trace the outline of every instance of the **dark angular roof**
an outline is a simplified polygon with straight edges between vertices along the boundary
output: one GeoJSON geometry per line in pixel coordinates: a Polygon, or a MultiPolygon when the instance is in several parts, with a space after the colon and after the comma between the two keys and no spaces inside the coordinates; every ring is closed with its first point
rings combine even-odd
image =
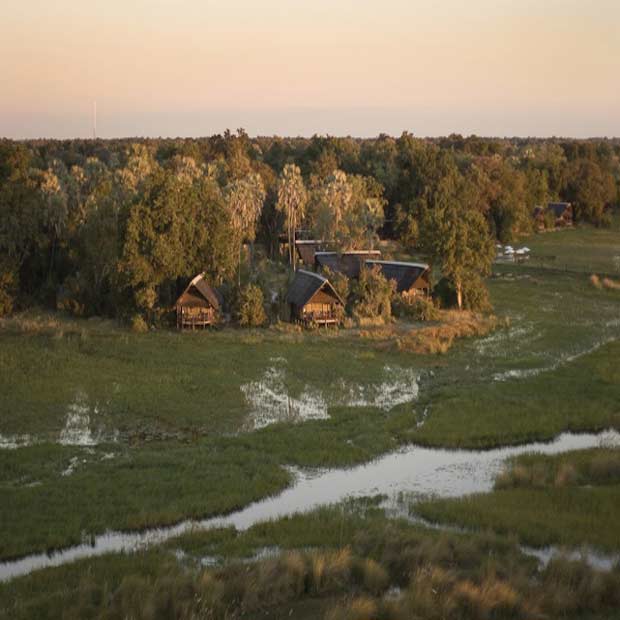
{"type": "Polygon", "coordinates": [[[295,246],[300,258],[304,264],[310,266],[314,265],[316,252],[323,246],[324,242],[320,240],[295,240],[295,246]]]}
{"type": "Polygon", "coordinates": [[[302,308],[319,290],[325,289],[332,293],[339,302],[344,305],[342,300],[336,291],[326,278],[316,273],[299,269],[296,273],[287,293],[286,302],[302,308]]]}
{"type": "Polygon", "coordinates": [[[398,293],[409,290],[422,275],[430,270],[430,265],[423,263],[404,262],[394,261],[366,260],[365,262],[366,266],[371,267],[378,266],[386,279],[396,281],[396,289],[398,293]]]}
{"type": "Polygon", "coordinates": [[[571,203],[567,202],[553,202],[547,204],[547,209],[552,211],[557,218],[563,216],[566,211],[571,208],[571,203]]]}
{"type": "Polygon", "coordinates": [[[327,268],[333,272],[343,274],[350,278],[357,278],[361,268],[367,259],[379,259],[382,253],[378,250],[362,250],[358,251],[351,251],[342,253],[334,252],[315,252],[315,262],[319,268],[327,268]]]}
{"type": "Polygon", "coordinates": [[[193,278],[177,301],[178,305],[184,296],[192,295],[192,287],[215,309],[220,310],[223,304],[223,299],[221,293],[215,288],[208,285],[204,278],[203,274],[199,274],[193,278]]]}

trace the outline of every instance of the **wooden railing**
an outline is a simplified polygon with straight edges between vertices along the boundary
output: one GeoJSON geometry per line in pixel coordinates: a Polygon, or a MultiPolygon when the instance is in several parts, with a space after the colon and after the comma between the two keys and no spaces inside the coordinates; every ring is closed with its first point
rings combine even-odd
{"type": "Polygon", "coordinates": [[[337,314],[334,312],[309,312],[302,315],[302,320],[307,323],[315,323],[320,325],[333,324],[339,321],[337,314]]]}
{"type": "Polygon", "coordinates": [[[181,308],[180,312],[177,311],[177,329],[189,329],[204,328],[215,323],[216,319],[216,314],[213,309],[196,310],[188,311],[190,309],[181,308]]]}

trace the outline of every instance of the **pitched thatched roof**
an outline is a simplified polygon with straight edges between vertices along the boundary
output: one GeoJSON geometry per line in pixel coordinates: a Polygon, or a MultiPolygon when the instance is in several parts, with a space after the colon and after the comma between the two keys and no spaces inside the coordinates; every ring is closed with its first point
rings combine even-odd
{"type": "Polygon", "coordinates": [[[364,263],[369,267],[378,266],[386,279],[396,281],[396,288],[397,292],[401,292],[410,290],[421,276],[430,271],[430,265],[423,263],[391,261],[368,260],[364,263]]]}
{"type": "Polygon", "coordinates": [[[207,284],[202,273],[193,278],[177,301],[176,305],[196,305],[201,300],[205,300],[212,307],[217,310],[221,309],[223,303],[223,299],[219,291],[207,284]]]}
{"type": "Polygon", "coordinates": [[[361,268],[366,260],[371,259],[379,259],[382,253],[378,250],[361,250],[357,251],[351,251],[342,253],[334,252],[315,252],[315,261],[318,267],[323,269],[327,267],[331,271],[337,273],[342,273],[350,278],[357,278],[361,268]]]}
{"type": "Polygon", "coordinates": [[[342,300],[336,291],[326,278],[316,273],[299,269],[295,272],[295,276],[288,290],[286,299],[287,303],[292,304],[298,307],[302,307],[308,303],[316,293],[322,290],[334,296],[337,301],[344,305],[342,300]]]}

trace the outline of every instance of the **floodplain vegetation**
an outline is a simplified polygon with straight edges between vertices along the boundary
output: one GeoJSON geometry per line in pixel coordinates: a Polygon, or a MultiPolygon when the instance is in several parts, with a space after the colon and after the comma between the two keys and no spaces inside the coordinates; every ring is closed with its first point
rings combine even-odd
{"type": "MultiPolygon", "coordinates": [[[[229,512],[285,488],[292,481],[287,467],[340,467],[363,462],[410,442],[440,447],[486,448],[552,438],[560,432],[620,429],[619,322],[620,297],[615,289],[591,286],[589,267],[560,268],[533,263],[494,266],[488,285],[497,321],[491,331],[466,330],[444,355],[397,345],[412,333],[410,323],[404,334],[399,322],[384,325],[304,332],[290,326],[184,334],[155,329],[141,335],[103,319],[72,319],[34,311],[3,322],[0,334],[0,440],[23,447],[0,449],[0,558],[5,559],[76,544],[108,529],[133,530],[229,512]],[[249,387],[274,378],[267,388],[291,401],[324,403],[326,416],[318,419],[283,419],[259,428],[249,426],[249,387]],[[400,368],[415,373],[417,398],[382,407],[374,397],[400,368]],[[366,388],[366,404],[347,402],[352,385],[366,388]],[[70,440],[73,431],[85,433],[85,446],[70,440]]],[[[443,532],[387,517],[376,502],[330,507],[237,531],[233,529],[193,532],[168,543],[132,554],[112,554],[44,570],[0,584],[0,615],[7,618],[353,618],[618,618],[620,569],[602,572],[581,562],[558,557],[544,569],[520,551],[519,544],[589,546],[612,552],[619,551],[617,451],[597,450],[554,457],[524,456],[509,467],[490,494],[455,500],[433,500],[415,504],[414,514],[475,530],[470,534],[443,532]]],[[[613,273],[614,239],[606,230],[579,229],[555,233],[558,239],[586,236],[593,255],[609,257],[598,273],[613,273]]],[[[539,237],[524,240],[532,247],[539,237]]],[[[426,322],[419,331],[436,327],[426,322]]]]}
{"type": "Polygon", "coordinates": [[[353,504],[322,508],[315,512],[257,525],[242,534],[230,529],[194,532],[168,542],[165,546],[132,554],[110,555],[40,572],[0,586],[0,603],[6,618],[104,618],[108,619],[197,618],[315,618],[356,620],[422,618],[440,619],[597,617],[615,618],[620,604],[620,568],[605,573],[591,569],[584,562],[558,558],[540,570],[535,560],[522,554],[514,538],[439,532],[411,525],[408,521],[386,519],[372,500],[365,505],[353,504]],[[203,564],[224,553],[228,560],[219,566],[204,568],[203,564]]]}
{"type": "Polygon", "coordinates": [[[494,491],[488,494],[474,495],[454,500],[432,500],[415,504],[416,513],[434,522],[457,524],[468,528],[514,535],[525,544],[540,547],[553,544],[576,548],[585,545],[612,552],[620,551],[620,524],[617,513],[620,502],[620,449],[600,449],[551,456],[525,455],[519,457],[497,478],[494,491]]]}

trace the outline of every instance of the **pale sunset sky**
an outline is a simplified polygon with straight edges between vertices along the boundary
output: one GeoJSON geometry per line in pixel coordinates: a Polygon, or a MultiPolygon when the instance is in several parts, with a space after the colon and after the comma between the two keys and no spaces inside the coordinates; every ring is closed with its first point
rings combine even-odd
{"type": "Polygon", "coordinates": [[[142,136],[202,136],[243,126],[251,135],[307,135],[318,134],[373,136],[382,132],[398,135],[405,129],[423,137],[453,133],[504,136],[620,136],[620,0],[37,0],[0,0],[0,136],[14,138],[92,136],[93,102],[97,104],[97,134],[101,137],[142,136]]]}

